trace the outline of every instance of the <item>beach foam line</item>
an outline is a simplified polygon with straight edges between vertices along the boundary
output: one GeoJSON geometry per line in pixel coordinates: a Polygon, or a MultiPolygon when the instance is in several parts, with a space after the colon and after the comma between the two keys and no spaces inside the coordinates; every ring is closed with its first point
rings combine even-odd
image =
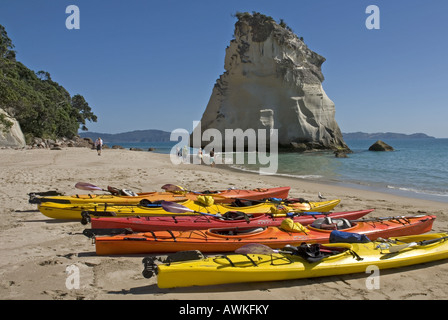
{"type": "MultiPolygon", "coordinates": [[[[282,173],[275,173],[274,176],[279,176],[295,178],[302,179],[309,179],[313,180],[325,178],[323,176],[319,175],[298,175],[282,173]]],[[[255,170],[253,170],[246,168],[234,165],[229,165],[229,167],[240,171],[255,173],[259,174],[259,169],[255,170]]]]}
{"type": "Polygon", "coordinates": [[[421,194],[427,195],[444,197],[448,197],[448,193],[444,193],[435,191],[423,190],[413,188],[401,187],[394,186],[390,185],[387,185],[388,190],[389,189],[393,189],[407,192],[411,192],[421,194]]]}

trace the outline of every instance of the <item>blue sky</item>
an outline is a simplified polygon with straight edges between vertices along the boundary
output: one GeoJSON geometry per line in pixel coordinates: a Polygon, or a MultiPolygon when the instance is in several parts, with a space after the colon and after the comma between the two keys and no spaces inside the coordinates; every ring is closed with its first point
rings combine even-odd
{"type": "Polygon", "coordinates": [[[419,1],[389,0],[282,0],[275,1],[257,0],[166,0],[162,1],[144,0],[101,1],[84,0],[0,0],[0,24],[4,25],[15,46],[18,60],[34,71],[45,70],[72,95],[79,93],[84,96],[98,118],[98,123],[87,123],[90,132],[117,133],[135,130],[156,129],[170,131],[180,127],[192,131],[193,121],[200,120],[210,97],[215,82],[224,71],[225,50],[233,36],[235,18],[231,15],[238,11],[257,11],[271,16],[277,21],[283,19],[298,35],[303,37],[308,47],[328,59],[322,67],[325,78],[323,88],[336,105],[336,119],[343,132],[393,132],[408,133],[423,132],[439,138],[448,138],[448,64],[447,60],[448,0],[419,1]],[[80,12],[80,30],[68,30],[65,25],[66,15],[65,10],[68,5],[78,5],[80,12]],[[380,10],[380,30],[368,30],[364,24],[368,16],[365,12],[368,5],[377,5],[380,10]]]}

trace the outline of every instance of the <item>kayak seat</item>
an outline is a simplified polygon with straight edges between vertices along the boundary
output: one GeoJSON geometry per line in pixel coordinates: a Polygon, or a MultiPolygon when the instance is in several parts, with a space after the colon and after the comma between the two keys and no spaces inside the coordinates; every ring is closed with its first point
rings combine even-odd
{"type": "Polygon", "coordinates": [[[181,251],[168,255],[164,263],[171,264],[169,263],[176,262],[187,261],[204,259],[206,257],[198,250],[188,250],[186,251],[181,251]]]}
{"type": "Polygon", "coordinates": [[[282,200],[285,201],[283,202],[287,204],[296,203],[309,203],[309,201],[303,198],[289,198],[282,200]]]}
{"type": "Polygon", "coordinates": [[[234,236],[241,235],[254,234],[259,233],[265,230],[266,229],[262,227],[258,227],[256,228],[247,228],[241,229],[237,228],[231,229],[210,229],[209,232],[212,233],[219,235],[228,236],[234,236]]]}
{"type": "Polygon", "coordinates": [[[254,202],[246,200],[236,199],[235,201],[231,203],[231,206],[236,207],[244,207],[253,206],[254,204],[254,202]]]}
{"type": "Polygon", "coordinates": [[[161,205],[162,201],[151,201],[147,199],[142,199],[139,203],[140,206],[144,207],[153,208],[157,208],[163,206],[161,205]]]}
{"type": "Polygon", "coordinates": [[[216,194],[220,192],[218,191],[216,191],[206,190],[199,193],[202,194],[216,194]]]}
{"type": "Polygon", "coordinates": [[[117,196],[138,196],[138,194],[132,191],[133,190],[125,189],[120,189],[110,186],[108,186],[107,189],[112,195],[117,196]]]}
{"type": "Polygon", "coordinates": [[[147,199],[143,199],[138,203],[143,206],[147,206],[153,203],[149,200],[147,199]]]}
{"type": "Polygon", "coordinates": [[[295,246],[287,245],[282,250],[290,252],[290,254],[299,256],[305,259],[306,261],[311,263],[318,262],[324,258],[327,257],[338,254],[348,249],[344,248],[340,248],[334,247],[330,249],[325,247],[320,244],[315,243],[313,244],[309,244],[304,242],[300,246],[296,247],[295,246]]]}
{"type": "Polygon", "coordinates": [[[349,228],[353,226],[351,222],[349,220],[342,218],[337,219],[333,219],[330,217],[326,217],[324,218],[320,218],[315,220],[310,226],[318,229],[327,230],[341,230],[349,228]]]}
{"type": "Polygon", "coordinates": [[[252,216],[251,214],[247,214],[243,212],[239,211],[229,211],[225,213],[221,216],[222,221],[223,220],[242,220],[244,219],[249,223],[252,216]]]}

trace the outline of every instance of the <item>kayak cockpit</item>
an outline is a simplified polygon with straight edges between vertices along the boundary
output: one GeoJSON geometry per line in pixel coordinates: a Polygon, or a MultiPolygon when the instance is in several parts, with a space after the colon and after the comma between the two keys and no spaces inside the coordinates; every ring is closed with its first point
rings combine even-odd
{"type": "Polygon", "coordinates": [[[206,234],[219,237],[226,237],[224,238],[233,237],[248,237],[252,236],[259,235],[267,231],[266,227],[246,227],[242,228],[220,228],[210,229],[206,231],[206,234]]]}

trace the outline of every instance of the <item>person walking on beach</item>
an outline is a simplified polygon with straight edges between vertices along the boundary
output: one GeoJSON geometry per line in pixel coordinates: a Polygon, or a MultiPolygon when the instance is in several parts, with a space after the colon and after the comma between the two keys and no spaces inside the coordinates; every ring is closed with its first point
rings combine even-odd
{"type": "Polygon", "coordinates": [[[185,145],[183,148],[182,156],[183,158],[183,162],[186,163],[187,163],[187,161],[189,150],[188,152],[188,147],[185,145]]]}
{"type": "Polygon", "coordinates": [[[102,148],[103,146],[103,142],[101,138],[99,136],[98,138],[95,142],[95,147],[99,156],[101,155],[102,148]]]}
{"type": "Polygon", "coordinates": [[[200,164],[202,164],[202,160],[203,156],[202,148],[199,148],[197,156],[199,160],[200,164]]]}
{"type": "Polygon", "coordinates": [[[215,158],[214,160],[215,155],[214,148],[212,148],[212,150],[210,152],[210,163],[211,167],[214,167],[215,165],[215,158]]]}

